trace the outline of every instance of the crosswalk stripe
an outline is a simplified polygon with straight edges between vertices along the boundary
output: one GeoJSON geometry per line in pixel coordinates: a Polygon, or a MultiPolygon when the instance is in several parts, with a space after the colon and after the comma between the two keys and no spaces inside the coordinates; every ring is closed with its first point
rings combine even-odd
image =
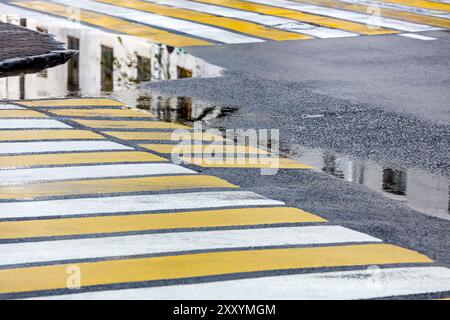
{"type": "Polygon", "coordinates": [[[25,108],[15,105],[9,104],[0,104],[0,110],[24,110],[25,108]]]}
{"type": "Polygon", "coordinates": [[[0,156],[0,169],[13,169],[37,166],[62,165],[71,165],[107,163],[128,163],[151,162],[166,162],[167,160],[161,157],[149,153],[128,151],[122,151],[118,152],[89,152],[73,153],[51,154],[37,154],[14,156],[0,156]]]}
{"type": "Polygon", "coordinates": [[[45,129],[56,128],[70,128],[72,127],[59,121],[54,120],[50,119],[0,119],[0,129],[37,129],[41,128],[45,129]]]}
{"type": "Polygon", "coordinates": [[[446,11],[446,12],[450,12],[450,4],[444,3],[440,3],[431,1],[415,0],[384,0],[382,1],[387,2],[401,4],[422,8],[437,10],[446,11]]]}
{"type": "Polygon", "coordinates": [[[243,191],[221,191],[219,192],[198,192],[129,196],[107,197],[102,197],[100,202],[98,198],[71,199],[44,201],[32,201],[0,203],[0,219],[63,216],[117,213],[148,212],[171,210],[186,210],[236,207],[259,206],[280,206],[285,204],[282,202],[269,199],[251,192],[243,191]]]}
{"type": "Polygon", "coordinates": [[[126,256],[145,255],[199,250],[228,249],[280,246],[290,246],[371,242],[382,242],[380,240],[359,232],[337,226],[304,226],[300,227],[288,227],[211,231],[197,231],[112,237],[100,238],[45,241],[7,244],[0,244],[0,266],[13,265],[29,263],[47,263],[53,261],[96,259],[126,256]]]}
{"type": "Polygon", "coordinates": [[[120,300],[124,299],[137,300],[246,300],[250,298],[256,300],[342,300],[367,299],[434,293],[450,291],[450,269],[442,267],[412,267],[408,268],[386,268],[374,270],[366,270],[344,271],[277,276],[193,284],[130,289],[112,291],[100,291],[62,295],[46,297],[43,299],[86,300],[120,300]]]}
{"type": "Polygon", "coordinates": [[[114,100],[109,99],[93,98],[88,99],[86,98],[81,99],[69,99],[37,100],[17,101],[16,103],[24,106],[31,107],[76,107],[80,106],[95,107],[105,106],[110,107],[116,106],[117,107],[122,107],[126,105],[121,102],[114,100]]]}
{"type": "MultiPolygon", "coordinates": [[[[110,131],[103,131],[104,134],[112,136],[119,139],[125,140],[136,141],[143,140],[166,141],[172,141],[173,132],[132,132],[110,131]]],[[[200,140],[203,141],[224,141],[223,137],[217,135],[213,135],[206,133],[202,133],[200,140]]],[[[175,137],[184,140],[195,140],[196,136],[192,133],[175,133],[175,137]]]]}
{"type": "Polygon", "coordinates": [[[262,169],[267,168],[290,169],[313,169],[314,167],[309,165],[297,162],[289,159],[283,158],[277,158],[255,159],[252,164],[248,158],[240,160],[236,158],[232,159],[231,160],[227,158],[219,161],[212,159],[191,157],[193,158],[185,157],[181,157],[181,160],[190,163],[203,167],[210,168],[253,168],[262,169]]]}
{"type": "Polygon", "coordinates": [[[301,22],[295,20],[260,14],[246,11],[223,7],[183,0],[147,0],[145,1],[191,10],[232,18],[249,21],[259,24],[267,26],[292,32],[296,32],[320,38],[329,38],[342,37],[357,36],[357,34],[350,32],[335,29],[327,28],[301,22]]]}
{"type": "MultiPolygon", "coordinates": [[[[212,43],[206,41],[172,33],[162,30],[117,18],[104,14],[84,10],[80,10],[80,21],[117,32],[122,32],[126,34],[143,38],[156,42],[178,47],[211,45],[212,43]]],[[[37,11],[51,14],[67,18],[71,18],[71,14],[70,7],[56,4],[39,1],[35,1],[31,2],[13,2],[13,4],[22,7],[37,11]]]]}
{"type": "MultiPolygon", "coordinates": [[[[94,11],[98,13],[106,14],[118,18],[122,18],[129,19],[136,22],[166,29],[210,40],[228,44],[263,42],[264,40],[213,27],[208,26],[201,24],[154,14],[147,12],[141,12],[136,10],[121,8],[115,6],[103,4],[88,0],[78,0],[76,6],[81,9],[94,11]]],[[[70,0],[53,0],[56,2],[67,5],[73,6],[73,2],[70,0]]]]}
{"type": "MultiPolygon", "coordinates": [[[[222,252],[216,252],[169,256],[81,263],[76,264],[82,272],[81,283],[82,287],[112,284],[175,279],[252,272],[328,267],[376,265],[411,263],[428,263],[432,262],[429,258],[416,252],[387,244],[369,244],[367,245],[333,246],[327,247],[254,250],[222,252]]],[[[0,270],[0,293],[14,293],[67,288],[67,270],[72,264],[60,264],[56,265],[0,270]]]]}
{"type": "Polygon", "coordinates": [[[148,118],[155,117],[155,115],[143,112],[141,112],[129,109],[63,109],[59,110],[54,110],[50,113],[60,116],[65,116],[72,117],[70,116],[79,117],[112,117],[135,118],[148,118]]]}
{"type": "Polygon", "coordinates": [[[15,141],[38,140],[76,140],[89,139],[96,140],[100,140],[104,139],[104,137],[93,132],[85,130],[21,130],[19,131],[0,131],[0,141],[15,141]]]}
{"type": "Polygon", "coordinates": [[[41,181],[48,181],[86,179],[107,178],[128,177],[154,175],[183,174],[195,174],[196,172],[177,165],[165,163],[166,164],[121,164],[84,166],[68,167],[38,168],[28,169],[6,170],[0,170],[0,186],[15,185],[31,183],[41,181]]]}
{"type": "Polygon", "coordinates": [[[272,207],[268,208],[246,208],[214,210],[183,212],[174,213],[126,215],[122,216],[109,216],[63,219],[54,219],[26,221],[8,221],[0,222],[0,240],[11,239],[65,236],[129,232],[197,228],[216,227],[230,227],[294,223],[318,223],[327,221],[322,218],[299,209],[286,207],[272,207]]]}
{"type": "Polygon", "coordinates": [[[75,120],[79,123],[84,126],[101,129],[101,128],[106,129],[191,129],[187,126],[175,123],[166,122],[158,121],[136,121],[114,120],[75,120]]]}
{"type": "MultiPolygon", "coordinates": [[[[194,154],[212,152],[212,145],[204,145],[186,144],[182,145],[168,144],[142,144],[140,146],[146,149],[160,153],[165,154],[169,154],[176,153],[185,156],[187,155],[194,154]],[[186,153],[183,155],[183,151],[186,153]]],[[[250,146],[245,146],[225,145],[221,144],[215,147],[215,149],[218,152],[223,150],[224,153],[231,154],[241,153],[250,154],[268,154],[268,152],[264,150],[250,146]]]]}
{"type": "Polygon", "coordinates": [[[248,11],[274,16],[286,18],[293,20],[314,24],[331,28],[339,29],[361,34],[371,35],[388,34],[394,34],[399,32],[393,30],[389,30],[381,28],[377,29],[370,29],[365,22],[363,24],[339,19],[335,19],[331,17],[326,17],[319,15],[311,14],[277,6],[272,6],[256,3],[258,1],[249,2],[238,0],[196,0],[196,2],[211,4],[248,11]]]}
{"type": "MultiPolygon", "coordinates": [[[[439,27],[450,28],[450,20],[441,18],[433,17],[407,12],[395,10],[380,8],[380,12],[381,16],[385,17],[392,18],[409,21],[417,23],[425,24],[439,27]]],[[[354,1],[356,4],[349,4],[342,1],[332,0],[295,0],[299,2],[306,3],[315,4],[332,8],[341,9],[365,13],[367,13],[368,6],[362,3],[357,5],[358,1],[354,1]]]]}
{"type": "Polygon", "coordinates": [[[225,28],[231,30],[237,31],[244,34],[266,39],[282,41],[285,40],[293,40],[310,39],[310,37],[298,33],[294,33],[277,29],[264,28],[263,26],[249,22],[240,20],[232,19],[222,16],[214,14],[209,14],[196,11],[182,9],[154,4],[143,1],[135,0],[95,0],[95,1],[147,12],[149,12],[164,16],[197,22],[203,24],[225,28]]]}
{"type": "Polygon", "coordinates": [[[31,110],[0,110],[0,118],[47,118],[48,116],[42,113],[31,110]]]}
{"type": "Polygon", "coordinates": [[[154,177],[115,179],[107,179],[57,182],[37,183],[22,185],[14,185],[2,186],[0,193],[0,199],[19,200],[36,199],[46,197],[71,196],[94,194],[100,195],[105,194],[119,193],[144,192],[170,190],[193,189],[224,188],[238,188],[238,186],[232,184],[222,179],[211,176],[192,175],[190,176],[174,176],[154,177]]]}
{"type": "Polygon", "coordinates": [[[53,142],[4,142],[0,143],[0,154],[10,154],[33,153],[63,152],[78,151],[90,151],[113,150],[132,150],[133,148],[108,141],[59,141],[53,142]]]}
{"type": "Polygon", "coordinates": [[[410,32],[415,32],[435,30],[439,30],[438,28],[420,24],[380,17],[376,17],[376,19],[372,16],[368,14],[364,14],[336,9],[326,7],[322,7],[308,4],[295,3],[287,0],[252,0],[253,2],[296,10],[341,19],[368,24],[376,24],[376,26],[410,32]]]}

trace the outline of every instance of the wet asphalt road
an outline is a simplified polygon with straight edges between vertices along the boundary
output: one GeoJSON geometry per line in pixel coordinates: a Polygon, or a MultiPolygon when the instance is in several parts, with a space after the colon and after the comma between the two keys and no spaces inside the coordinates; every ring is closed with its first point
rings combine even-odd
{"type": "MultiPolygon", "coordinates": [[[[211,63],[225,67],[228,71],[222,79],[194,79],[146,84],[143,88],[169,95],[190,96],[223,106],[239,107],[237,112],[212,122],[212,127],[231,128],[264,128],[279,129],[282,149],[287,152],[294,145],[320,148],[362,159],[371,160],[397,168],[411,168],[443,176],[448,180],[450,172],[450,33],[442,31],[423,34],[438,39],[434,41],[424,41],[396,36],[381,36],[241,45],[189,48],[190,53],[211,63]]],[[[450,221],[428,216],[368,189],[322,173],[282,169],[276,176],[261,176],[259,170],[201,169],[205,173],[220,176],[243,187],[320,215],[334,223],[364,232],[392,243],[420,251],[443,265],[450,266],[450,221]]]]}

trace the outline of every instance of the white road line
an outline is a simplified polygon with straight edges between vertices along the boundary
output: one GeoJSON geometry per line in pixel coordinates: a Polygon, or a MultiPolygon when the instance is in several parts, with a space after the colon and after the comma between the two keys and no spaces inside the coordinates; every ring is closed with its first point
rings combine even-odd
{"type": "Polygon", "coordinates": [[[428,41],[433,40],[438,40],[435,38],[429,37],[416,34],[409,33],[406,33],[402,34],[398,34],[398,36],[407,37],[420,40],[428,41]]]}
{"type": "MultiPolygon", "coordinates": [[[[139,11],[131,9],[121,8],[116,6],[99,3],[87,0],[78,0],[76,3],[76,7],[83,9],[131,20],[141,23],[163,28],[185,33],[207,39],[229,44],[246,43],[264,42],[264,40],[247,36],[217,28],[196,23],[154,14],[152,13],[139,11]]],[[[56,0],[53,2],[61,3],[72,7],[74,6],[74,2],[70,0],[56,0]]]]}
{"type": "Polygon", "coordinates": [[[125,299],[132,300],[196,300],[200,299],[211,300],[333,300],[366,299],[450,291],[450,269],[442,267],[413,267],[409,268],[399,268],[318,273],[270,277],[214,282],[197,284],[156,287],[85,293],[38,298],[36,299],[78,299],[121,300],[125,299]]]}
{"type": "Polygon", "coordinates": [[[43,201],[12,202],[0,203],[0,219],[13,218],[38,217],[63,216],[97,214],[136,212],[147,212],[167,210],[186,210],[228,207],[263,206],[267,205],[282,206],[284,202],[272,200],[252,192],[240,191],[225,191],[221,192],[202,192],[147,195],[95,198],[43,201]]]}
{"type": "Polygon", "coordinates": [[[14,143],[10,142],[0,143],[0,154],[9,154],[32,153],[57,152],[82,151],[116,150],[132,150],[133,148],[107,141],[60,141],[56,142],[26,142],[14,143]]]}
{"type": "Polygon", "coordinates": [[[277,17],[234,9],[212,5],[183,0],[147,0],[145,1],[164,5],[207,13],[215,15],[239,19],[249,21],[260,24],[288,31],[300,33],[320,38],[332,38],[341,37],[358,36],[358,34],[345,31],[312,25],[294,20],[277,17]]]}
{"type": "Polygon", "coordinates": [[[202,231],[141,235],[86,239],[81,239],[50,241],[4,244],[0,244],[0,265],[6,265],[57,261],[114,257],[162,253],[170,253],[195,250],[228,249],[236,248],[299,245],[310,245],[338,243],[381,242],[380,240],[359,232],[338,226],[308,226],[304,227],[295,227],[256,229],[228,230],[220,231],[202,231]]]}
{"type": "Polygon", "coordinates": [[[0,129],[38,129],[49,128],[47,129],[54,128],[70,128],[72,127],[59,121],[48,119],[0,119],[0,129]]]}
{"type": "Polygon", "coordinates": [[[283,0],[251,0],[252,2],[274,6],[320,15],[367,24],[375,24],[381,27],[389,28],[409,32],[415,32],[435,30],[442,30],[442,28],[438,28],[426,25],[413,23],[392,19],[381,17],[374,17],[370,15],[325,7],[299,3],[283,0]]]}
{"type": "Polygon", "coordinates": [[[9,104],[0,104],[0,110],[21,110],[26,109],[26,108],[15,105],[9,104]]]}
{"type": "Polygon", "coordinates": [[[34,169],[0,170],[0,185],[22,184],[40,181],[53,181],[58,180],[81,179],[87,178],[91,179],[96,178],[112,178],[116,177],[156,175],[177,174],[194,174],[197,172],[172,164],[131,164],[109,165],[82,166],[72,167],[38,168],[34,169]]]}
{"type": "Polygon", "coordinates": [[[391,3],[379,1],[371,0],[341,0],[339,1],[351,4],[356,4],[365,6],[369,6],[402,11],[419,14],[437,17],[441,18],[450,19],[450,13],[442,11],[428,9],[424,8],[414,7],[409,6],[395,3],[391,3]]]}

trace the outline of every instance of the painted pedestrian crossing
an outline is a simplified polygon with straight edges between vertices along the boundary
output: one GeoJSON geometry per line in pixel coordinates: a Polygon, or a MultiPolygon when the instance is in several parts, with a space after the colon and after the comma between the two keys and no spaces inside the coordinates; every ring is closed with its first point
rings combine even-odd
{"type": "MultiPolygon", "coordinates": [[[[244,189],[218,177],[197,173],[196,168],[208,164],[192,160],[190,168],[168,162],[167,155],[175,145],[171,143],[172,131],[181,128],[189,138],[196,136],[189,126],[160,121],[136,110],[124,109],[120,102],[104,99],[70,99],[62,100],[22,101],[20,105],[60,117],[59,123],[78,121],[77,129],[23,129],[17,118],[3,119],[11,124],[0,130],[0,189],[0,298],[73,298],[90,299],[162,297],[166,299],[183,298],[181,293],[192,292],[191,298],[202,298],[209,292],[215,292],[209,298],[228,299],[232,289],[234,298],[315,299],[345,298],[356,299],[450,292],[450,274],[448,268],[436,267],[432,260],[418,252],[391,244],[373,236],[333,224],[316,215],[244,189]],[[81,288],[75,292],[67,287],[67,270],[74,266],[81,271],[81,288]],[[378,289],[380,278],[366,273],[375,264],[390,278],[382,278],[382,289],[378,289]],[[342,288],[353,288],[344,295],[340,295],[342,288]],[[410,286],[408,279],[417,280],[410,286]],[[154,145],[168,149],[155,149],[154,145]],[[82,117],[103,119],[78,119],[82,117]]],[[[287,159],[280,159],[280,165],[292,170],[307,170],[309,166],[287,159]]],[[[200,135],[200,142],[220,141],[217,136],[200,135]]],[[[268,152],[255,148],[255,155],[268,152]]],[[[253,151],[246,146],[240,146],[244,152],[253,151]]],[[[232,170],[238,166],[229,165],[223,167],[232,170]]],[[[248,171],[261,167],[248,165],[248,171]]]]}
{"type": "MultiPolygon", "coordinates": [[[[79,20],[92,26],[115,33],[124,33],[179,47],[210,45],[215,44],[241,44],[271,41],[304,40],[319,38],[328,38],[351,37],[362,35],[381,35],[422,32],[446,29],[450,28],[450,4],[430,1],[326,0],[160,0],[83,0],[77,2],[76,6],[79,10],[79,20]]],[[[71,18],[70,13],[74,2],[67,0],[54,0],[50,1],[12,1],[11,5],[43,14],[49,14],[65,18],[71,18]]]]}

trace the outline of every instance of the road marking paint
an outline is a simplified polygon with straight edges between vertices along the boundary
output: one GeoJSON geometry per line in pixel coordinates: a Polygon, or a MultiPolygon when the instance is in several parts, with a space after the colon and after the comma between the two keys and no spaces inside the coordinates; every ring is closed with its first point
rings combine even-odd
{"type": "Polygon", "coordinates": [[[42,113],[32,110],[0,110],[0,118],[47,118],[48,116],[42,113]]]}
{"type": "Polygon", "coordinates": [[[115,179],[108,179],[56,182],[38,183],[22,185],[2,186],[0,193],[0,199],[21,200],[36,199],[44,197],[71,196],[94,194],[126,193],[133,192],[143,192],[167,190],[219,188],[239,188],[239,187],[219,178],[211,176],[195,175],[189,176],[174,176],[154,177],[115,179]]]}
{"type": "Polygon", "coordinates": [[[32,201],[9,203],[0,203],[0,219],[15,218],[23,218],[61,216],[118,213],[147,212],[170,210],[187,210],[228,207],[265,206],[281,206],[285,204],[280,201],[275,201],[251,192],[241,191],[222,191],[220,192],[200,192],[148,195],[126,196],[94,198],[42,201],[32,201]]]}
{"type": "Polygon", "coordinates": [[[0,110],[24,110],[25,108],[15,105],[9,104],[0,104],[0,110]]]}
{"type": "Polygon", "coordinates": [[[450,12],[450,4],[444,3],[440,3],[431,1],[415,0],[382,0],[385,2],[395,3],[400,4],[404,4],[410,6],[421,8],[450,12]]]}
{"type": "Polygon", "coordinates": [[[98,98],[93,98],[89,99],[83,98],[85,99],[67,99],[45,100],[37,100],[17,101],[16,103],[24,106],[31,107],[71,107],[80,106],[78,107],[86,106],[90,107],[101,106],[114,106],[121,107],[125,106],[124,103],[115,100],[98,98]]]}
{"type": "MultiPolygon", "coordinates": [[[[80,10],[79,20],[83,22],[106,29],[151,40],[155,42],[178,47],[191,46],[197,46],[212,45],[210,42],[172,33],[136,23],[129,22],[125,20],[112,17],[106,14],[101,14],[89,11],[80,10]]],[[[67,18],[71,18],[71,10],[68,9],[73,6],[73,2],[70,6],[64,6],[56,4],[39,1],[34,1],[32,2],[13,2],[14,5],[37,11],[51,14],[67,18]]],[[[99,104],[94,105],[99,106],[99,104]]]]}
{"type": "Polygon", "coordinates": [[[284,0],[252,0],[253,2],[268,5],[306,12],[325,16],[329,16],[334,18],[347,20],[367,24],[371,24],[375,21],[377,26],[409,32],[417,32],[424,31],[439,30],[439,28],[403,21],[388,18],[380,17],[373,18],[371,15],[325,7],[323,7],[307,4],[296,3],[284,0]]]}
{"type": "Polygon", "coordinates": [[[399,34],[399,36],[412,38],[415,39],[427,41],[434,40],[438,40],[435,38],[429,37],[416,34],[404,33],[406,34],[399,34]]]}
{"type": "Polygon", "coordinates": [[[127,215],[121,216],[109,216],[63,219],[56,219],[25,221],[8,221],[0,222],[0,239],[17,239],[24,238],[65,236],[144,231],[159,230],[216,227],[262,225],[294,223],[315,223],[326,222],[325,219],[296,208],[282,207],[271,207],[269,208],[245,208],[172,213],[127,215]]]}
{"type": "MultiPolygon", "coordinates": [[[[202,38],[228,44],[264,42],[264,40],[248,36],[201,24],[173,18],[147,12],[143,12],[135,10],[122,8],[116,6],[104,4],[88,0],[78,0],[76,6],[81,9],[94,11],[98,13],[104,14],[118,18],[128,19],[138,23],[147,24],[151,26],[167,29],[202,38]]],[[[55,0],[53,1],[66,5],[73,6],[73,1],[69,0],[55,0]]]]}
{"type": "Polygon", "coordinates": [[[116,129],[190,129],[190,127],[181,124],[159,121],[138,121],[106,120],[75,120],[82,125],[93,128],[116,129]]]}
{"type": "Polygon", "coordinates": [[[93,132],[85,130],[23,130],[19,131],[0,131],[0,141],[15,141],[38,140],[80,140],[85,139],[100,140],[104,139],[104,137],[93,132]]]}
{"type": "Polygon", "coordinates": [[[13,169],[37,166],[62,165],[88,164],[105,163],[128,163],[151,162],[166,162],[167,159],[145,152],[122,151],[118,152],[89,152],[75,153],[53,154],[38,154],[14,156],[0,156],[0,169],[13,169]]]}
{"type": "Polygon", "coordinates": [[[132,9],[153,13],[164,16],[192,21],[212,26],[216,26],[240,32],[241,33],[266,39],[279,41],[290,40],[310,39],[310,37],[297,33],[293,33],[277,29],[266,28],[261,25],[241,20],[231,19],[215,13],[210,14],[197,11],[187,10],[154,4],[143,1],[135,0],[95,0],[95,1],[132,9]]]}
{"type": "Polygon", "coordinates": [[[4,142],[0,143],[0,154],[10,154],[33,153],[56,152],[85,151],[117,150],[132,150],[133,148],[108,141],[59,141],[55,142],[4,142]]]}
{"type": "Polygon", "coordinates": [[[329,38],[342,37],[357,36],[357,34],[350,32],[334,29],[322,27],[315,25],[299,22],[295,20],[277,17],[223,7],[183,0],[146,0],[147,2],[151,2],[190,10],[194,10],[198,12],[203,12],[216,15],[244,20],[267,26],[292,32],[296,32],[320,38],[329,38]]]}
{"type": "Polygon", "coordinates": [[[231,230],[207,231],[197,231],[170,233],[124,236],[100,238],[45,241],[7,244],[0,244],[0,266],[30,263],[43,263],[57,261],[107,258],[124,256],[145,255],[200,250],[251,248],[277,246],[289,246],[368,242],[382,242],[380,240],[359,232],[337,226],[307,226],[303,227],[289,227],[231,230]]]}
{"type": "MultiPolygon", "coordinates": [[[[166,141],[172,141],[172,137],[174,134],[174,132],[132,132],[110,131],[103,131],[103,133],[114,137],[119,139],[126,140],[136,140],[134,141],[143,140],[166,141]]],[[[202,133],[200,141],[223,141],[224,139],[222,136],[214,135],[206,133],[202,133]]],[[[175,133],[176,140],[173,141],[178,141],[178,137],[181,140],[196,140],[196,136],[192,133],[175,133]]]]}
{"type": "MultiPolygon", "coordinates": [[[[450,20],[443,18],[426,16],[422,14],[418,14],[415,12],[409,12],[394,10],[387,8],[379,8],[381,16],[391,18],[409,21],[417,23],[435,26],[439,27],[450,28],[450,20]]],[[[332,8],[354,11],[358,12],[367,13],[369,6],[378,5],[382,2],[376,1],[372,2],[368,1],[352,0],[345,0],[341,1],[333,0],[295,0],[299,2],[320,5],[332,8]]]]}
{"type": "Polygon", "coordinates": [[[24,129],[55,128],[70,128],[72,127],[59,121],[54,120],[50,119],[0,119],[0,129],[24,129]]]}
{"type": "MultiPolygon", "coordinates": [[[[142,144],[140,146],[146,149],[160,153],[165,154],[170,154],[174,152],[179,152],[182,156],[182,151],[186,150],[188,154],[213,152],[211,144],[205,145],[199,145],[189,144],[185,145],[165,144],[142,144]]],[[[225,145],[221,144],[215,147],[214,147],[216,152],[222,151],[229,154],[243,153],[250,154],[268,154],[268,152],[264,150],[249,146],[243,146],[225,145]]],[[[186,156],[186,154],[183,155],[186,156]]]]}
{"type": "Polygon", "coordinates": [[[75,180],[82,179],[110,178],[155,175],[182,174],[195,174],[196,172],[177,165],[165,163],[166,164],[124,164],[102,165],[67,167],[39,168],[11,170],[0,170],[0,186],[26,184],[41,181],[75,180]]]}
{"type": "Polygon", "coordinates": [[[193,284],[107,291],[99,291],[39,298],[37,299],[88,300],[178,300],[246,300],[250,299],[261,300],[338,300],[365,299],[444,292],[450,290],[450,269],[442,267],[412,267],[410,268],[402,268],[380,269],[375,271],[367,270],[345,271],[277,276],[193,284]]]}
{"type": "MultiPolygon", "coordinates": [[[[82,271],[81,286],[86,287],[99,285],[188,278],[239,273],[326,267],[355,266],[409,263],[428,263],[432,262],[429,258],[416,252],[387,244],[370,244],[366,245],[336,246],[325,247],[255,250],[204,253],[146,258],[80,263],[76,264],[82,271]]],[[[57,265],[0,270],[0,293],[14,293],[67,288],[67,268],[71,265],[61,264],[57,265]]]]}
{"type": "Polygon", "coordinates": [[[314,169],[314,167],[309,165],[297,162],[289,159],[284,158],[276,159],[268,159],[260,160],[256,159],[256,163],[250,163],[248,159],[244,159],[244,163],[239,163],[239,160],[237,158],[232,161],[232,163],[227,163],[228,159],[225,159],[221,161],[216,161],[212,159],[194,158],[182,157],[181,159],[186,162],[194,164],[202,167],[211,168],[256,168],[260,169],[267,168],[290,169],[314,169]]]}
{"type": "Polygon", "coordinates": [[[62,109],[60,110],[55,110],[50,112],[56,115],[60,116],[91,117],[114,117],[135,118],[145,118],[156,117],[155,115],[134,110],[128,109],[62,109]]]}
{"type": "Polygon", "coordinates": [[[195,0],[198,2],[216,5],[264,14],[304,22],[326,27],[344,30],[356,33],[369,35],[388,34],[394,34],[399,32],[393,30],[389,30],[381,28],[377,29],[371,29],[365,24],[357,23],[328,17],[324,17],[320,15],[310,14],[277,6],[270,6],[259,3],[254,3],[258,1],[249,2],[238,0],[195,0]]]}

